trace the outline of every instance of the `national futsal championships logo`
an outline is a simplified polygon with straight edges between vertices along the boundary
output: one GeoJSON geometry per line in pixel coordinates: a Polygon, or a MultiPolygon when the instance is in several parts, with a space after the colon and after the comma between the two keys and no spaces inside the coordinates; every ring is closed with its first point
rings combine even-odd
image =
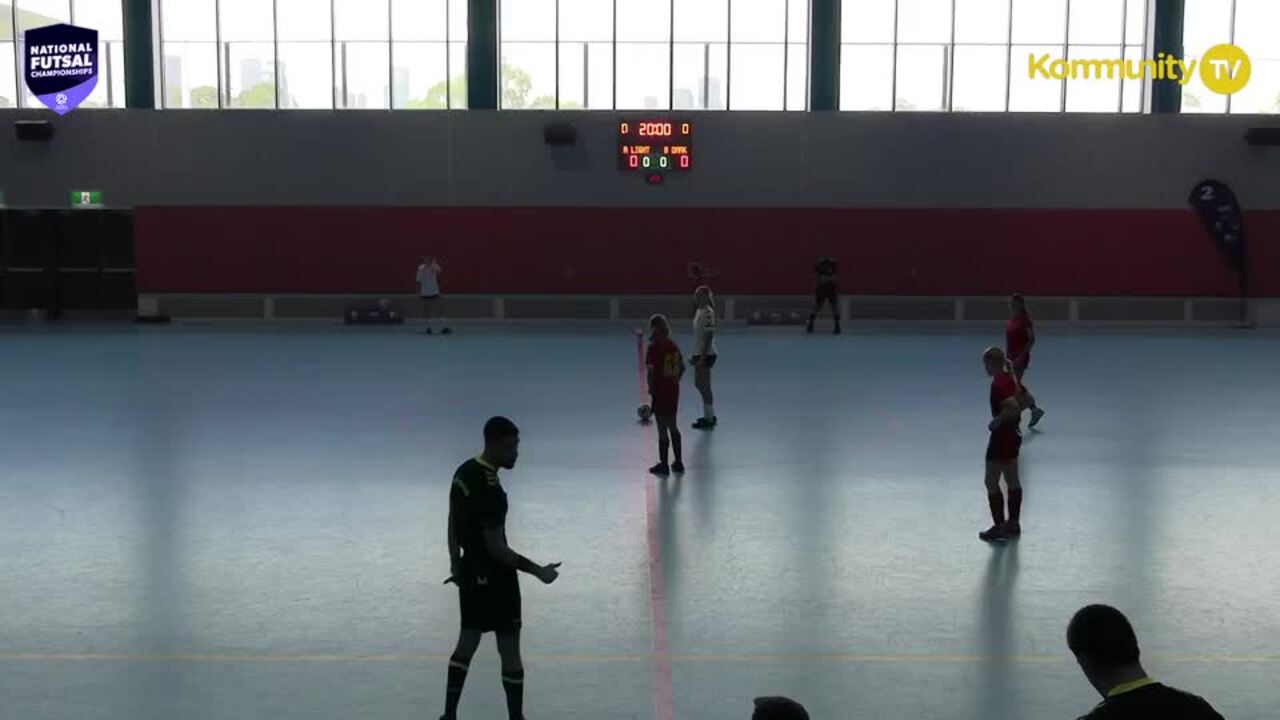
{"type": "Polygon", "coordinates": [[[1073,80],[1113,80],[1119,78],[1131,80],[1171,80],[1185,86],[1192,82],[1198,69],[1200,79],[1210,91],[1223,95],[1231,95],[1243,90],[1250,80],[1252,69],[1251,59],[1243,49],[1231,44],[1221,44],[1208,49],[1199,60],[1179,58],[1162,52],[1154,59],[1141,60],[1127,59],[1052,59],[1050,54],[1030,54],[1028,70],[1030,79],[1073,80]]]}
{"type": "Polygon", "coordinates": [[[98,79],[98,31],[66,24],[58,24],[27,31],[24,58],[24,76],[28,88],[42,103],[61,116],[81,105],[95,89],[98,79]]]}

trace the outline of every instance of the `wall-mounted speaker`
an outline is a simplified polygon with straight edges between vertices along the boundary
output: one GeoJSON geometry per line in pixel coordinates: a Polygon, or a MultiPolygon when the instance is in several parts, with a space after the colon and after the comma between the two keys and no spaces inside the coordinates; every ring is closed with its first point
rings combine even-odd
{"type": "Polygon", "coordinates": [[[1280,127],[1271,127],[1267,128],[1249,128],[1245,134],[1245,139],[1248,144],[1252,146],[1280,146],[1280,127]]]}
{"type": "Polygon", "coordinates": [[[576,144],[577,135],[577,131],[575,127],[569,123],[565,122],[549,123],[544,128],[544,140],[548,145],[555,146],[571,146],[576,144]]]}
{"type": "Polygon", "coordinates": [[[51,140],[54,134],[54,126],[48,120],[17,120],[14,124],[17,139],[21,141],[44,142],[51,140]]]}

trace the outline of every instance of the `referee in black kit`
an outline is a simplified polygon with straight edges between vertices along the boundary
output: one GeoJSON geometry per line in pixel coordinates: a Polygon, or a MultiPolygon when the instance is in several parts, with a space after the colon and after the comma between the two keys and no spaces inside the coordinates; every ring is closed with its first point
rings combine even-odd
{"type": "Polygon", "coordinates": [[[517,571],[527,572],[548,585],[557,579],[559,563],[540,566],[508,547],[505,530],[508,501],[498,477],[499,469],[513,469],[518,456],[519,431],[512,421],[503,417],[492,417],[484,426],[484,452],[458,467],[452,481],[448,527],[448,540],[451,563],[451,576],[447,582],[455,582],[460,590],[461,628],[458,642],[449,662],[445,713],[442,720],[454,720],[470,663],[483,633],[494,631],[501,660],[502,678],[510,720],[522,720],[524,674],[519,645],[521,625],[521,599],[517,571]]]}

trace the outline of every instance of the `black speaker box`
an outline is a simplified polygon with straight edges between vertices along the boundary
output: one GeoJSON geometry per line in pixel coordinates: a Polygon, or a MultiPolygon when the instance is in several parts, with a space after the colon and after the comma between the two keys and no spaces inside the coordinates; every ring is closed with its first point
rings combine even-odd
{"type": "Polygon", "coordinates": [[[1245,139],[1248,144],[1254,146],[1280,146],[1280,127],[1272,127],[1270,128],[1251,128],[1246,131],[1245,135],[1245,139]]]}
{"type": "Polygon", "coordinates": [[[577,134],[576,128],[572,125],[566,122],[549,123],[544,128],[544,140],[548,145],[555,146],[572,146],[576,144],[577,134]]]}
{"type": "Polygon", "coordinates": [[[36,142],[46,142],[52,139],[54,132],[54,126],[48,120],[17,120],[14,124],[17,139],[21,141],[36,142]]]}

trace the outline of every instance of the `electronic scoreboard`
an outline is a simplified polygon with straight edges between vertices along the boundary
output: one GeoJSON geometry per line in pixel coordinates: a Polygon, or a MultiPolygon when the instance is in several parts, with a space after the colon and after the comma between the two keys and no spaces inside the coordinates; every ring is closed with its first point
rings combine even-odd
{"type": "Polygon", "coordinates": [[[689,120],[647,118],[643,119],[623,119],[618,122],[618,160],[620,170],[645,174],[650,183],[660,183],[664,174],[670,172],[690,172],[693,167],[692,145],[693,123],[689,120]]]}

